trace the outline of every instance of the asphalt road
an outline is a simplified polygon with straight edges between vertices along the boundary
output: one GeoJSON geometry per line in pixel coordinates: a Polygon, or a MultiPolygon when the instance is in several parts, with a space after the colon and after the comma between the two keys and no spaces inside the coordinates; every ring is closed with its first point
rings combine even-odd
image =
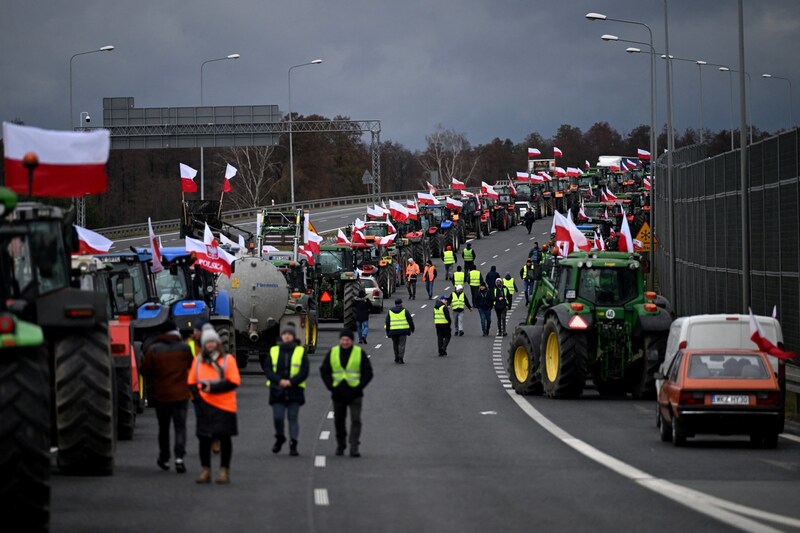
{"type": "MultiPolygon", "coordinates": [[[[502,364],[510,337],[481,337],[478,312],[467,315],[467,335],[452,340],[447,358],[437,358],[430,300],[406,302],[417,323],[417,332],[409,339],[405,366],[394,365],[390,342],[381,334],[383,315],[372,318],[368,349],[376,375],[365,396],[361,458],[335,457],[331,404],[317,372],[325,349],[313,357],[306,404],[301,411],[300,458],[272,454],[271,412],[263,377],[247,373],[239,390],[239,436],[235,438],[231,486],[197,486],[193,480],[199,469],[196,439],[189,437],[188,475],[160,471],[156,466],[156,421],[151,409],[139,418],[134,441],[119,443],[116,475],[105,478],[56,476],[53,481],[53,531],[380,531],[396,532],[484,531],[751,531],[800,530],[800,443],[796,437],[782,437],[776,450],[752,449],[742,438],[715,438],[693,441],[680,450],[660,441],[654,423],[654,402],[601,398],[589,389],[581,400],[565,401],[517,396],[509,387],[502,364]]],[[[551,221],[537,222],[530,237],[522,226],[473,243],[482,273],[495,264],[501,273],[518,271],[534,238],[544,239],[551,221]]],[[[356,213],[337,210],[318,225],[347,223],[356,213]]],[[[320,335],[321,348],[336,343],[337,327],[331,323],[320,335]]],[[[511,331],[525,314],[519,298],[509,321],[511,331]]],[[[437,293],[450,286],[437,280],[437,293]]],[[[195,422],[190,415],[190,437],[195,422]]]]}

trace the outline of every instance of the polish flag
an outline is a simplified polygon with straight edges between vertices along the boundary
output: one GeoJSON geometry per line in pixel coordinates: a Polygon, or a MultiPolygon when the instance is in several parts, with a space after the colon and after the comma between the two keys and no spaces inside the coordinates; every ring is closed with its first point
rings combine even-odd
{"type": "Polygon", "coordinates": [[[636,160],[632,159],[626,159],[626,162],[629,168],[634,169],[638,168],[638,164],[636,160]]]}
{"type": "Polygon", "coordinates": [[[366,244],[367,242],[365,237],[362,232],[358,230],[354,230],[352,234],[352,243],[355,244],[366,244]]]}
{"type": "Polygon", "coordinates": [[[607,186],[606,185],[605,191],[607,200],[605,201],[612,202],[618,200],[618,198],[609,190],[607,186]]]}
{"type": "Polygon", "coordinates": [[[463,203],[460,201],[452,198],[448,196],[447,198],[446,196],[446,208],[448,209],[455,210],[459,210],[463,207],[463,203]]]}
{"type": "Polygon", "coordinates": [[[412,220],[418,220],[418,209],[416,205],[415,201],[409,199],[406,203],[408,214],[408,218],[412,220]]]}
{"type": "Polygon", "coordinates": [[[392,234],[379,238],[376,243],[379,246],[388,246],[392,245],[395,239],[397,234],[396,233],[392,233],[392,234]]]}
{"type": "MultiPolygon", "coordinates": [[[[390,217],[387,214],[386,221],[386,222],[390,232],[395,233],[398,231],[391,221],[390,217]]],[[[361,231],[360,228],[359,231],[361,231]]]]}
{"type": "Polygon", "coordinates": [[[400,203],[390,200],[389,203],[389,211],[392,217],[399,222],[402,222],[408,219],[408,212],[407,208],[400,203]]]}
{"type": "Polygon", "coordinates": [[[559,158],[563,157],[563,155],[562,151],[558,148],[554,146],[553,148],[554,158],[559,158]]]}
{"type": "Polygon", "coordinates": [[[565,177],[567,176],[567,172],[561,167],[555,167],[554,172],[555,176],[558,177],[565,177]]]}
{"type": "Polygon", "coordinates": [[[594,246],[597,250],[604,251],[606,250],[606,246],[603,238],[601,234],[595,232],[594,245],[594,246]]]}
{"type": "Polygon", "coordinates": [[[185,247],[187,252],[194,252],[196,257],[196,265],[203,269],[215,274],[223,274],[230,278],[232,271],[232,264],[236,257],[219,247],[217,241],[212,236],[212,240],[210,244],[194,239],[187,237],[185,239],[185,247]]]}
{"type": "Polygon", "coordinates": [[[493,187],[485,182],[481,181],[481,189],[483,193],[490,198],[495,199],[499,199],[499,194],[495,191],[493,187]]]}
{"type": "Polygon", "coordinates": [[[79,241],[79,249],[78,253],[87,255],[102,254],[108,253],[114,242],[99,234],[80,226],[74,225],[78,235],[79,241]]]}
{"type": "Polygon", "coordinates": [[[621,227],[618,242],[618,251],[632,253],[635,251],[635,245],[629,227],[627,218],[623,212],[621,227]]]}
{"type": "Polygon", "coordinates": [[[309,266],[315,266],[314,252],[302,245],[298,246],[298,247],[298,254],[302,255],[306,259],[309,266]]]}
{"type": "Polygon", "coordinates": [[[304,218],[304,238],[306,249],[318,255],[322,249],[320,248],[323,238],[313,230],[313,226],[310,222],[310,215],[306,214],[304,218]]]}
{"type": "Polygon", "coordinates": [[[586,214],[583,206],[581,204],[578,215],[580,220],[587,221],[589,220],[589,218],[586,214]]]}
{"type": "Polygon", "coordinates": [[[592,245],[581,231],[575,225],[571,219],[564,217],[560,212],[555,211],[553,217],[553,222],[551,228],[551,234],[555,234],[555,240],[560,243],[570,243],[566,250],[567,253],[579,249],[585,251],[589,251],[592,245]]]}
{"type": "Polygon", "coordinates": [[[3,122],[2,129],[4,144],[5,184],[19,194],[29,194],[29,172],[22,162],[26,153],[34,153],[38,158],[39,164],[33,172],[33,196],[64,197],[81,197],[87,194],[101,194],[107,191],[107,179],[106,166],[110,149],[110,135],[108,130],[98,130],[90,132],[71,132],[47,130],[3,122]]]}
{"type": "Polygon", "coordinates": [[[516,179],[519,181],[526,182],[530,182],[532,181],[530,173],[526,172],[522,172],[518,171],[517,173],[516,171],[516,179]]]}
{"type": "Polygon", "coordinates": [[[424,205],[437,205],[439,204],[438,200],[434,197],[432,193],[428,193],[418,192],[417,195],[419,204],[424,205]]]}
{"type": "MultiPolygon", "coordinates": [[[[605,203],[609,201],[607,194],[606,196],[605,188],[601,188],[600,191],[600,196],[601,202],[605,203]]],[[[606,213],[606,217],[607,219],[607,215],[606,213]]]]}
{"type": "MultiPolygon", "coordinates": [[[[339,229],[338,231],[337,238],[337,244],[350,244],[351,242],[342,230],[343,229],[339,229]]],[[[360,232],[359,231],[358,227],[353,231],[358,232],[360,232]]]]}
{"type": "Polygon", "coordinates": [[[151,220],[152,219],[148,218],[148,224],[150,247],[153,265],[152,269],[154,273],[158,273],[164,269],[161,261],[162,257],[160,251],[159,241],[156,237],[153,230],[151,220]]]}
{"type": "Polygon", "coordinates": [[[535,148],[528,148],[528,158],[530,159],[535,158],[541,156],[541,153],[539,149],[535,148]]]}
{"type": "Polygon", "coordinates": [[[530,177],[530,182],[533,183],[543,183],[547,181],[547,177],[546,179],[545,176],[540,173],[541,174],[531,174],[530,177]]]}
{"type": "Polygon", "coordinates": [[[749,309],[750,317],[750,329],[751,339],[756,345],[758,349],[766,353],[783,361],[796,358],[797,354],[793,352],[787,352],[776,346],[767,338],[753,314],[751,309],[749,309]]]}
{"type": "Polygon", "coordinates": [[[509,182],[509,186],[510,192],[512,196],[517,196],[517,192],[515,187],[514,186],[513,182],[509,182]]]}
{"type": "Polygon", "coordinates": [[[643,180],[643,187],[648,190],[651,190],[652,185],[651,184],[651,177],[649,176],[645,176],[643,180]]]}
{"type": "Polygon", "coordinates": [[[475,195],[475,194],[469,191],[463,190],[465,191],[461,191],[462,198],[463,197],[467,198],[470,197],[474,197],[475,195]]]}
{"type": "Polygon", "coordinates": [[[609,167],[611,171],[618,172],[620,171],[620,165],[613,163],[609,166],[609,167]]]}
{"type": "Polygon", "coordinates": [[[430,194],[435,195],[433,194],[438,194],[439,191],[438,188],[431,184],[430,182],[426,181],[426,186],[430,194]]]}
{"type": "Polygon", "coordinates": [[[367,223],[363,221],[359,218],[357,217],[354,222],[354,229],[358,230],[362,230],[367,228],[367,223]]]}
{"type": "Polygon", "coordinates": [[[539,176],[541,176],[544,180],[545,181],[553,181],[553,177],[548,173],[544,171],[540,171],[542,172],[539,172],[539,176]]]}
{"type": "Polygon", "coordinates": [[[230,164],[226,164],[225,179],[223,185],[223,192],[227,193],[234,192],[229,181],[237,174],[238,170],[230,164]]]}
{"type": "Polygon", "coordinates": [[[465,183],[455,178],[452,178],[452,189],[457,190],[461,190],[465,189],[465,183]]]}
{"type": "Polygon", "coordinates": [[[585,168],[588,169],[591,167],[591,166],[588,160],[585,160],[585,168]]]}
{"type": "Polygon", "coordinates": [[[639,159],[644,160],[651,160],[651,153],[642,149],[637,149],[637,155],[639,159]]]}
{"type": "Polygon", "coordinates": [[[380,206],[384,213],[384,215],[389,215],[390,213],[390,211],[387,206],[385,201],[382,201],[381,206],[380,206]]]}
{"type": "Polygon", "coordinates": [[[572,177],[578,177],[582,174],[581,173],[580,169],[572,167],[567,167],[566,172],[567,170],[567,176],[572,177]]]}
{"type": "Polygon", "coordinates": [[[367,217],[370,218],[382,218],[384,215],[383,210],[378,206],[368,206],[367,209],[367,217]]]}
{"type": "Polygon", "coordinates": [[[626,164],[624,160],[623,159],[620,163],[620,167],[623,172],[627,172],[630,170],[628,166],[626,164]]]}

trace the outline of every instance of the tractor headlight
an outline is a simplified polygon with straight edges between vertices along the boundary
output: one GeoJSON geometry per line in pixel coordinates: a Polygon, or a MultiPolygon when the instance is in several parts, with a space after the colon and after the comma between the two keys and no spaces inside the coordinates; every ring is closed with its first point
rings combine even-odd
{"type": "Polygon", "coordinates": [[[640,267],[640,263],[636,261],[630,263],[629,268],[632,270],[636,270],[640,267]]]}
{"type": "Polygon", "coordinates": [[[586,263],[586,267],[588,268],[592,268],[593,264],[591,261],[589,261],[586,263]]]}

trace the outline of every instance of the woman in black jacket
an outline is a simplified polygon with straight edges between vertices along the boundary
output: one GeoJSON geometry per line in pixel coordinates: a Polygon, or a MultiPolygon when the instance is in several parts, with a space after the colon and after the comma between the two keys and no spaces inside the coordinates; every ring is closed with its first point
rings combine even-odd
{"type": "Polygon", "coordinates": [[[281,332],[281,342],[270,349],[269,357],[263,362],[263,369],[267,377],[270,394],[269,402],[273,409],[276,442],[271,450],[276,454],[280,452],[283,445],[286,441],[285,432],[285,420],[288,414],[290,438],[290,455],[298,456],[297,450],[299,430],[299,409],[305,402],[305,393],[306,381],[309,374],[309,363],[304,347],[297,342],[295,329],[291,326],[286,326],[281,332]]]}

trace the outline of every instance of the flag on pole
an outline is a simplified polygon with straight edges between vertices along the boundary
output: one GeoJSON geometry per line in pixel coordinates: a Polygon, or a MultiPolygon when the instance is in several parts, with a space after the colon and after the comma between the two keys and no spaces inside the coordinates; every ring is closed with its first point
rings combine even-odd
{"type": "Polygon", "coordinates": [[[627,217],[623,210],[622,219],[618,241],[618,251],[632,253],[635,251],[635,244],[629,228],[627,217]]]}
{"type": "Polygon", "coordinates": [[[542,172],[539,172],[539,176],[540,176],[546,181],[553,181],[553,177],[548,173],[544,171],[540,171],[542,172]]]}
{"type": "Polygon", "coordinates": [[[581,173],[580,169],[572,167],[567,167],[566,172],[568,177],[578,177],[582,174],[581,173]]]}
{"type": "Polygon", "coordinates": [[[108,253],[114,242],[100,234],[77,225],[74,225],[78,235],[79,241],[79,249],[78,253],[87,255],[102,254],[108,253]]]}
{"type": "Polygon", "coordinates": [[[509,187],[511,195],[513,196],[517,196],[517,192],[513,182],[510,181],[509,183],[509,187]]]}
{"type": "Polygon", "coordinates": [[[360,219],[357,216],[354,222],[354,229],[359,230],[361,230],[366,229],[367,225],[368,224],[360,219]]]}
{"type": "Polygon", "coordinates": [[[482,193],[490,198],[495,199],[499,199],[499,194],[495,191],[494,187],[482,181],[481,186],[482,193]]]}
{"type": "Polygon", "coordinates": [[[620,172],[620,165],[616,163],[612,163],[609,165],[609,169],[614,172],[620,172]]]}
{"type": "Polygon", "coordinates": [[[389,212],[392,217],[399,222],[407,221],[408,217],[408,211],[406,207],[400,203],[396,202],[393,200],[389,200],[389,212]]]}
{"type": "Polygon", "coordinates": [[[527,172],[516,171],[516,178],[518,181],[527,182],[531,182],[532,180],[531,175],[527,172]]]}
{"type": "Polygon", "coordinates": [[[457,190],[461,190],[465,189],[465,183],[455,178],[452,178],[452,189],[457,190]]]}
{"type": "Polygon", "coordinates": [[[406,205],[408,213],[408,218],[412,220],[418,220],[418,210],[415,200],[407,199],[406,205]]]}
{"type": "Polygon", "coordinates": [[[588,221],[589,219],[585,212],[583,205],[581,205],[579,211],[578,216],[580,220],[584,221],[588,221]]]}
{"type": "Polygon", "coordinates": [[[554,154],[554,158],[559,158],[563,157],[563,155],[562,151],[558,148],[554,146],[553,149],[554,154]]]}
{"type": "Polygon", "coordinates": [[[648,190],[651,190],[652,187],[651,182],[651,177],[649,176],[645,176],[643,180],[643,187],[648,190]]]}
{"type": "Polygon", "coordinates": [[[151,220],[148,216],[148,224],[150,247],[152,258],[153,267],[152,269],[155,274],[163,270],[163,266],[161,261],[162,257],[160,251],[159,241],[155,235],[152,226],[151,220]]]}
{"type": "Polygon", "coordinates": [[[610,190],[606,185],[605,191],[607,200],[605,201],[612,202],[618,200],[618,199],[610,190]]]}
{"type": "MultiPolygon", "coordinates": [[[[341,227],[338,231],[337,236],[337,244],[350,244],[351,241],[350,241],[342,230],[341,227]]],[[[356,229],[354,230],[357,232],[360,230],[356,229]]]]}
{"type": "Polygon", "coordinates": [[[440,203],[432,194],[419,192],[417,194],[419,204],[424,205],[437,205],[440,203]]]}
{"type": "Polygon", "coordinates": [[[426,186],[430,194],[436,194],[439,192],[438,188],[431,184],[430,182],[426,181],[426,186]]]}
{"type": "Polygon", "coordinates": [[[232,272],[232,263],[236,258],[218,246],[218,242],[212,237],[212,242],[209,244],[186,236],[185,241],[186,252],[195,252],[196,261],[196,265],[203,269],[215,274],[221,274],[230,277],[232,272]]]}
{"type": "Polygon", "coordinates": [[[591,167],[591,166],[588,160],[585,160],[585,168],[588,169],[591,167]]]}
{"type": "Polygon", "coordinates": [[[365,237],[362,232],[358,230],[354,230],[352,233],[352,243],[355,244],[366,244],[367,242],[365,237]]]}
{"type": "Polygon", "coordinates": [[[314,266],[315,264],[314,253],[301,244],[298,248],[298,254],[302,255],[306,260],[309,266],[314,266]]]}
{"type": "Polygon", "coordinates": [[[561,177],[567,177],[567,172],[561,167],[555,167],[554,172],[555,176],[560,178],[561,177]]]}
{"type": "Polygon", "coordinates": [[[313,253],[318,254],[320,253],[320,248],[323,238],[313,230],[313,226],[310,221],[310,214],[305,214],[304,219],[304,236],[305,248],[313,253]]]}
{"type": "Polygon", "coordinates": [[[640,160],[651,160],[651,153],[642,149],[637,149],[637,156],[638,156],[640,160]]]}
{"type": "Polygon", "coordinates": [[[455,199],[448,196],[447,198],[446,196],[446,208],[452,210],[459,210],[463,207],[463,203],[460,201],[455,199]]]}
{"type": "Polygon", "coordinates": [[[606,247],[602,234],[595,232],[594,245],[594,246],[597,250],[604,251],[606,250],[606,247]]]}
{"type": "Polygon", "coordinates": [[[180,171],[182,192],[187,193],[197,192],[197,185],[194,181],[194,179],[197,174],[197,170],[194,169],[185,164],[180,163],[180,171]]]}
{"type": "Polygon", "coordinates": [[[228,193],[232,192],[233,190],[229,181],[237,174],[238,170],[230,164],[227,164],[225,174],[225,178],[223,186],[223,192],[228,193]]]}
{"type": "Polygon", "coordinates": [[[793,352],[786,352],[778,346],[775,346],[765,335],[751,309],[749,309],[750,319],[750,328],[751,340],[755,343],[759,350],[764,352],[783,361],[790,359],[796,358],[797,354],[793,352]]]}
{"type": "Polygon", "coordinates": [[[777,319],[778,317],[777,305],[774,305],[772,312],[772,315],[771,315],[773,319],[777,319]]]}
{"type": "Polygon", "coordinates": [[[541,154],[540,150],[536,148],[528,148],[528,159],[532,159],[540,156],[541,154]]]}
{"type": "Polygon", "coordinates": [[[623,159],[620,163],[620,167],[623,172],[627,172],[630,170],[623,159]]]}
{"type": "Polygon", "coordinates": [[[567,254],[571,251],[579,249],[585,251],[589,251],[592,245],[581,231],[575,225],[572,220],[555,211],[553,216],[553,220],[551,228],[551,234],[555,234],[555,240],[559,243],[568,243],[564,250],[567,254]]]}
{"type": "Polygon", "coordinates": [[[107,181],[106,166],[110,149],[110,135],[108,130],[98,130],[90,132],[73,132],[49,130],[3,122],[2,129],[4,144],[5,185],[20,194],[29,194],[29,172],[22,162],[26,153],[35,153],[40,163],[33,173],[32,196],[67,197],[81,197],[87,194],[99,194],[107,191],[107,181]]]}
{"type": "Polygon", "coordinates": [[[379,246],[391,246],[395,239],[397,234],[396,233],[392,233],[392,234],[382,237],[379,238],[376,243],[379,246]]]}
{"type": "Polygon", "coordinates": [[[367,217],[370,218],[382,218],[383,216],[383,210],[380,208],[376,206],[368,206],[367,209],[367,217]]]}

